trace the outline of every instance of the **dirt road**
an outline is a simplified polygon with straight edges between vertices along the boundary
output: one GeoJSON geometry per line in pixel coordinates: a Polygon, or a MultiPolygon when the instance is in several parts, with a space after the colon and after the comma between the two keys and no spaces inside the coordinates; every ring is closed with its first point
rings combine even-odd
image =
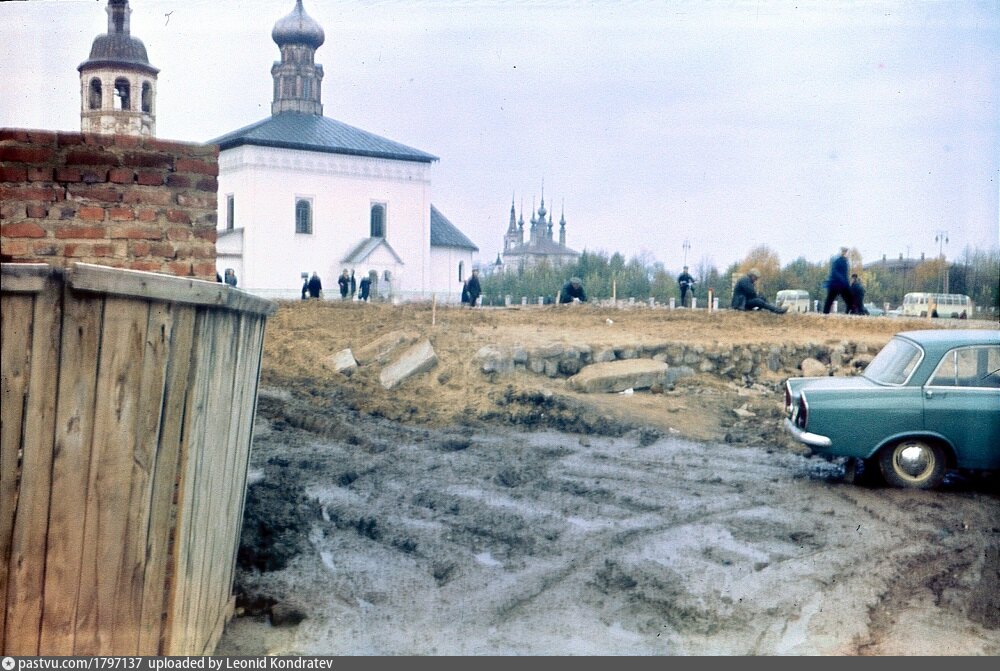
{"type": "Polygon", "coordinates": [[[914,325],[887,319],[643,312],[591,307],[577,312],[483,313],[350,305],[289,305],[269,324],[236,589],[240,614],[227,628],[216,654],[427,655],[745,655],[1000,654],[1000,487],[995,478],[950,479],[940,492],[907,491],[846,485],[841,466],[810,457],[780,432],[780,379],[790,371],[760,369],[753,379],[698,374],[662,394],[591,396],[569,393],[560,379],[523,374],[492,380],[470,362],[483,343],[547,343],[554,339],[695,342],[704,347],[726,347],[735,342],[859,344],[876,351],[892,333],[914,325]],[[430,374],[385,391],[362,368],[348,378],[322,370],[325,357],[397,327],[415,329],[431,337],[440,362],[430,374]]]}

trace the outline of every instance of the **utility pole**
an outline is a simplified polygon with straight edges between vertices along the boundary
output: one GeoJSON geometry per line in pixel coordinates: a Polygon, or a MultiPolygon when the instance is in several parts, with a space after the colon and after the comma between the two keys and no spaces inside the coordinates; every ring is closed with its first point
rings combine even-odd
{"type": "Polygon", "coordinates": [[[942,265],[941,272],[941,277],[942,293],[948,293],[949,289],[948,275],[949,275],[946,261],[943,250],[943,246],[948,243],[948,231],[944,230],[938,230],[935,237],[935,242],[939,243],[939,259],[942,265]]]}

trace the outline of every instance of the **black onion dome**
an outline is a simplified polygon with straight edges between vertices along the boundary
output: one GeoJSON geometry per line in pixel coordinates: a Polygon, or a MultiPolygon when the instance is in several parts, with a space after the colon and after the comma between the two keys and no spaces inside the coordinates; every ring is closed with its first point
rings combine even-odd
{"type": "Polygon", "coordinates": [[[149,63],[145,46],[140,40],[127,34],[103,34],[94,39],[88,60],[81,64],[79,68],[109,65],[129,65],[147,70],[154,74],[160,71],[149,63]]]}
{"type": "Polygon", "coordinates": [[[277,21],[272,31],[272,38],[279,47],[289,44],[304,44],[315,49],[322,45],[325,40],[325,34],[321,26],[313,19],[306,14],[302,4],[302,0],[296,0],[296,5],[291,13],[277,21]]]}

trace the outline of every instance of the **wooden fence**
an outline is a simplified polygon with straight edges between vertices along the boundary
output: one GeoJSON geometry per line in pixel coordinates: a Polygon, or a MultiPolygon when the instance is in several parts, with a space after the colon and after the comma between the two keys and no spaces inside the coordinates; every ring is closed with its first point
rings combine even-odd
{"type": "Polygon", "coordinates": [[[0,361],[3,370],[0,404],[0,655],[211,655],[233,611],[232,583],[239,540],[266,319],[277,305],[219,283],[82,264],[63,270],[40,264],[0,264],[0,361]]]}

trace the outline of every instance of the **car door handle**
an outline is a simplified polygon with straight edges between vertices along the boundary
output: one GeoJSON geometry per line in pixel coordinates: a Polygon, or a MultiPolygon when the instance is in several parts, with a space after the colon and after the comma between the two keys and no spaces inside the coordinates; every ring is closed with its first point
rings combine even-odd
{"type": "Polygon", "coordinates": [[[927,389],[926,391],[925,389],[925,398],[929,399],[933,398],[934,394],[932,390],[927,389]]]}

